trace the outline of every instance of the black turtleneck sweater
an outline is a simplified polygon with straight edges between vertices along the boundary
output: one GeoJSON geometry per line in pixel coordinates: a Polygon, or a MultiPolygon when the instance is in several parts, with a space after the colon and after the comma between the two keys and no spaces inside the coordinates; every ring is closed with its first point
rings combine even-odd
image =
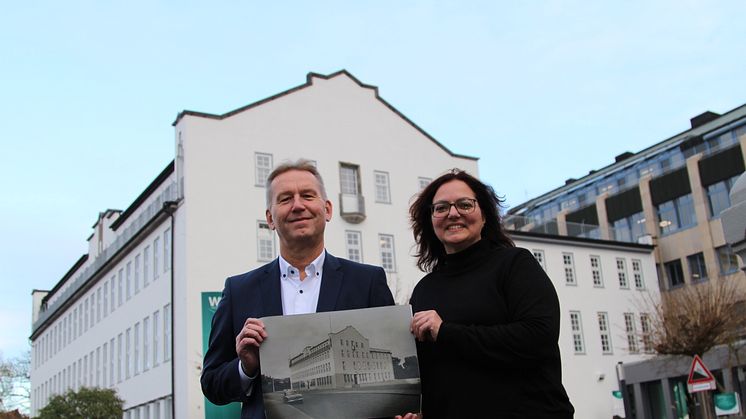
{"type": "Polygon", "coordinates": [[[417,284],[410,301],[414,312],[435,310],[443,320],[436,342],[417,342],[423,397],[424,419],[466,417],[470,415],[499,418],[546,418],[559,419],[572,418],[574,411],[561,382],[561,364],[558,344],[560,312],[557,294],[549,278],[530,252],[521,248],[501,248],[496,244],[483,240],[460,252],[447,256],[444,262],[417,284]]]}

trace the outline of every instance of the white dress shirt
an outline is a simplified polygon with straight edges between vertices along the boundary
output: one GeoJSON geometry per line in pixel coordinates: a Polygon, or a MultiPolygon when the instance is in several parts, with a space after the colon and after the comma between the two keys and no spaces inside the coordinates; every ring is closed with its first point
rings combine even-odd
{"type": "MultiPolygon", "coordinates": [[[[279,258],[279,269],[281,289],[281,296],[283,311],[283,315],[303,314],[316,312],[319,296],[326,251],[324,249],[320,255],[309,264],[305,268],[306,277],[302,280],[300,278],[300,269],[289,264],[280,254],[279,258]]],[[[249,396],[253,389],[253,381],[256,379],[258,372],[252,377],[247,376],[243,370],[239,361],[238,368],[244,390],[249,396]]]]}

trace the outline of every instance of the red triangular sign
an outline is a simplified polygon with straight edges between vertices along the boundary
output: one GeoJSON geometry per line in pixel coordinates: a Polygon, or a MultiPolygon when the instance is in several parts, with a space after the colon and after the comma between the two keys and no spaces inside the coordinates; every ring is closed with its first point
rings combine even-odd
{"type": "Polygon", "coordinates": [[[695,355],[693,360],[688,378],[688,384],[694,384],[698,383],[714,381],[714,377],[711,372],[707,369],[702,360],[698,355],[695,355]]]}

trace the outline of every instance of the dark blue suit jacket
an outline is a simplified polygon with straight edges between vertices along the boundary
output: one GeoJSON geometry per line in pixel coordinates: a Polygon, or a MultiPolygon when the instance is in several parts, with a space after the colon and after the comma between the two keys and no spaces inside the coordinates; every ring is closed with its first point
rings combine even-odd
{"type": "MultiPolygon", "coordinates": [[[[204,394],[213,404],[222,405],[232,402],[243,402],[241,419],[265,418],[260,378],[255,381],[251,395],[247,397],[242,390],[235,347],[235,339],[248,317],[258,318],[283,314],[282,307],[279,262],[276,258],[274,261],[250,272],[228,278],[215,314],[213,318],[208,350],[204,357],[201,385],[204,394]]],[[[382,268],[337,258],[327,252],[324,263],[322,279],[316,312],[356,309],[392,305],[394,301],[382,268]]]]}

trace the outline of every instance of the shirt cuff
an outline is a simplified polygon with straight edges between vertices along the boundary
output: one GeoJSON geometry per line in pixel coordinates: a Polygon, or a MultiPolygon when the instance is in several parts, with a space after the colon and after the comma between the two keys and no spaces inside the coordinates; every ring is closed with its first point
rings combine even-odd
{"type": "Polygon", "coordinates": [[[241,382],[242,389],[244,393],[248,398],[253,392],[253,384],[258,375],[258,369],[252,377],[248,376],[244,371],[241,364],[240,359],[237,364],[238,366],[239,375],[241,382]]]}

